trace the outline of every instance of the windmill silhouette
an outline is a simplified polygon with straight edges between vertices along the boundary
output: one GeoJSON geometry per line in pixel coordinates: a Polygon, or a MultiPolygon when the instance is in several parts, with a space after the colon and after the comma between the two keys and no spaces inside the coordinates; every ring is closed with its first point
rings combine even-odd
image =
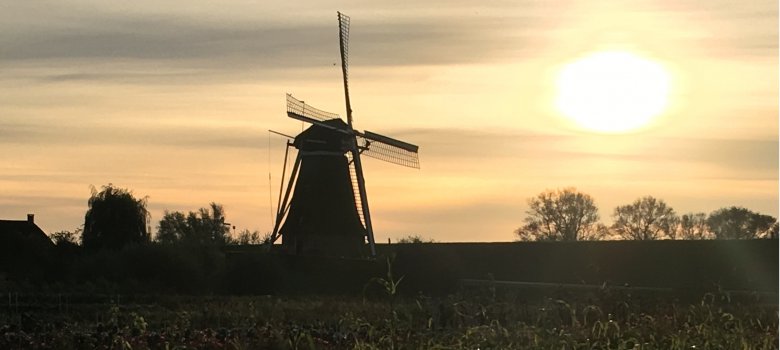
{"type": "Polygon", "coordinates": [[[312,125],[288,142],[285,155],[285,173],[289,148],[294,147],[298,150],[283,199],[281,187],[276,218],[271,238],[271,244],[281,237],[283,249],[290,253],[355,257],[365,255],[365,243],[369,245],[371,257],[376,254],[374,237],[361,159],[362,155],[413,168],[419,168],[418,146],[368,131],[354,130],[348,83],[348,47],[350,18],[338,11],[341,62],[347,121],[343,121],[338,114],[326,112],[313,107],[287,93],[287,116],[312,125]]]}

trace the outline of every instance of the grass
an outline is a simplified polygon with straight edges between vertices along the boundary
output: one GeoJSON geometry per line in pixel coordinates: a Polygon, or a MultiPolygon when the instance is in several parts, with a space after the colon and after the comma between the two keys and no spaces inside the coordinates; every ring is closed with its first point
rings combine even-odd
{"type": "Polygon", "coordinates": [[[8,297],[8,302],[0,311],[0,349],[21,349],[778,349],[778,306],[746,301],[732,301],[727,294],[706,294],[696,302],[681,302],[671,297],[636,296],[628,292],[603,290],[589,295],[548,293],[551,297],[529,297],[521,291],[484,288],[442,297],[402,297],[381,291],[361,297],[221,297],[143,296],[87,300],[63,305],[63,296],[41,296],[34,302],[25,304],[8,297]]]}

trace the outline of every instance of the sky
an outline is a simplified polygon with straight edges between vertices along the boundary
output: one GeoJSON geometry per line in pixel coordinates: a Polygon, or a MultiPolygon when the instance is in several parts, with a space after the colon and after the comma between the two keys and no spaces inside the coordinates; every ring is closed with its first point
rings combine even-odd
{"type": "Polygon", "coordinates": [[[12,1],[0,5],[0,219],[24,219],[29,212],[46,233],[76,229],[83,224],[91,187],[112,184],[147,198],[154,232],[164,211],[194,211],[216,201],[224,206],[228,220],[239,230],[270,231],[278,193],[286,139],[268,133],[269,129],[293,135],[301,132],[302,124],[285,116],[285,92],[316,107],[344,115],[336,10],[351,16],[350,49],[350,89],[355,129],[366,129],[419,145],[421,169],[415,170],[368,158],[363,162],[376,241],[416,234],[438,241],[511,241],[524,216],[528,198],[548,189],[574,187],[594,198],[603,222],[610,223],[613,209],[647,195],[662,199],[679,213],[706,212],[733,205],[776,216],[778,212],[778,5],[776,1],[677,0],[635,1],[312,1],[280,2],[232,0],[215,2],[167,1],[106,2],[94,0],[12,1]],[[606,134],[582,129],[554,107],[556,74],[569,63],[603,49],[628,51],[657,63],[670,73],[668,106],[646,126],[628,133],[606,134]]]}

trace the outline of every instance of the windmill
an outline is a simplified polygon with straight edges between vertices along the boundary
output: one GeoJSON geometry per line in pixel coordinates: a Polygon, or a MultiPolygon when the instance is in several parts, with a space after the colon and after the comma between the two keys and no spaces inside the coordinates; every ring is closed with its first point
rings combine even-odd
{"type": "Polygon", "coordinates": [[[282,199],[283,181],[280,189],[277,215],[271,237],[272,244],[281,236],[283,249],[291,253],[348,256],[364,255],[365,242],[369,244],[371,257],[375,255],[375,243],[361,159],[363,155],[408,167],[419,169],[418,146],[373,132],[354,130],[348,83],[348,47],[350,18],[338,11],[341,62],[347,121],[343,121],[338,114],[326,112],[313,107],[287,93],[287,116],[312,125],[295,137],[284,135],[294,140],[287,143],[283,174],[286,170],[287,158],[290,147],[295,147],[298,152],[282,199]]]}

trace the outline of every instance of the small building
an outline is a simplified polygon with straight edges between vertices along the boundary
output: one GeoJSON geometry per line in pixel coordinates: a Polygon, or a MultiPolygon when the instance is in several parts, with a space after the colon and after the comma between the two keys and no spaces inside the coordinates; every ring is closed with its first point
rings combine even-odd
{"type": "Polygon", "coordinates": [[[50,238],[46,235],[42,229],[35,224],[34,219],[34,214],[27,214],[27,220],[0,220],[0,244],[6,245],[14,243],[36,245],[49,248],[54,245],[50,238]]]}
{"type": "Polygon", "coordinates": [[[27,220],[0,220],[0,272],[4,272],[10,275],[29,275],[31,272],[40,270],[46,264],[51,256],[54,244],[48,236],[34,223],[34,214],[28,214],[27,220]]]}

